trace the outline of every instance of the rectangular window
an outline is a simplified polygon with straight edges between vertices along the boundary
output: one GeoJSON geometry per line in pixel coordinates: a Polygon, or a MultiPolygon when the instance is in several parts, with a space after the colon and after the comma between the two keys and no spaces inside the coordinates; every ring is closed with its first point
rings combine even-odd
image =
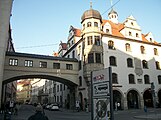
{"type": "Polygon", "coordinates": [[[53,63],[53,69],[60,69],[60,63],[53,63]]]}
{"type": "Polygon", "coordinates": [[[81,70],[81,61],[79,61],[79,70],[81,70]]]}
{"type": "Polygon", "coordinates": [[[25,60],[25,67],[33,67],[33,61],[31,60],[25,60]]]}
{"type": "Polygon", "coordinates": [[[60,84],[60,91],[62,91],[62,84],[60,84]]]}
{"type": "Polygon", "coordinates": [[[41,68],[47,68],[47,62],[40,61],[39,66],[41,68]]]}
{"type": "Polygon", "coordinates": [[[73,70],[73,65],[71,64],[66,64],[66,69],[69,70],[73,70]]]}
{"type": "Polygon", "coordinates": [[[96,63],[101,63],[101,54],[99,53],[94,54],[96,55],[96,63]]]}
{"type": "Polygon", "coordinates": [[[87,37],[88,45],[92,45],[93,43],[93,41],[92,36],[89,36],[87,37]]]}
{"type": "Polygon", "coordinates": [[[11,59],[13,58],[9,59],[9,65],[12,66],[17,66],[18,64],[18,59],[11,59]]]}
{"type": "Polygon", "coordinates": [[[94,63],[93,53],[89,53],[91,54],[88,54],[88,63],[94,63]]]}
{"type": "Polygon", "coordinates": [[[95,41],[95,45],[100,46],[100,36],[94,36],[95,41]]]}

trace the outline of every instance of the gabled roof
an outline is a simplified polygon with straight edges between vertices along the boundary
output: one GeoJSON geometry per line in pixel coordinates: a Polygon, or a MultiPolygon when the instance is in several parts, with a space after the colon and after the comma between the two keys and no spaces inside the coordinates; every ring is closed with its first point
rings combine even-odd
{"type": "Polygon", "coordinates": [[[107,22],[111,25],[112,33],[113,36],[124,37],[120,32],[124,27],[124,25],[120,23],[116,24],[108,20],[103,20],[102,26],[103,25],[104,26],[107,22]]]}

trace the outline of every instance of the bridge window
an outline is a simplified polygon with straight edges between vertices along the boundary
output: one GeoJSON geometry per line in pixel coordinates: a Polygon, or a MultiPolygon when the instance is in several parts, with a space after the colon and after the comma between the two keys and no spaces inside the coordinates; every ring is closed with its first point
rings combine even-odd
{"type": "Polygon", "coordinates": [[[53,69],[60,69],[60,63],[53,63],[53,69]]]}
{"type": "Polygon", "coordinates": [[[40,61],[40,65],[39,63],[40,67],[41,68],[47,68],[47,62],[40,61]]]}
{"type": "Polygon", "coordinates": [[[9,65],[13,66],[17,66],[18,64],[18,59],[11,59],[13,58],[9,59],[9,65]]]}
{"type": "Polygon", "coordinates": [[[33,61],[31,60],[25,60],[25,67],[32,67],[33,65],[33,61]]]}
{"type": "Polygon", "coordinates": [[[72,70],[73,69],[73,65],[71,64],[66,64],[66,69],[68,70],[72,70]]]}

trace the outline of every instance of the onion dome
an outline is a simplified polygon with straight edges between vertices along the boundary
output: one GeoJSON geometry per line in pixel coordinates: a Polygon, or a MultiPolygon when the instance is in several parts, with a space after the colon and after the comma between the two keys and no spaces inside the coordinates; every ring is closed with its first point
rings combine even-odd
{"type": "Polygon", "coordinates": [[[91,8],[90,10],[86,10],[83,14],[81,18],[82,22],[81,20],[81,24],[85,19],[87,19],[93,18],[101,20],[102,23],[102,18],[100,13],[98,13],[100,12],[91,8]]]}

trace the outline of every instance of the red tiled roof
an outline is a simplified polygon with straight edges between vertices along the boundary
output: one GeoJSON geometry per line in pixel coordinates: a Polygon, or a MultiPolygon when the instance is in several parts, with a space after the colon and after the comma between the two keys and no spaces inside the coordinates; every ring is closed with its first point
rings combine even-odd
{"type": "Polygon", "coordinates": [[[74,28],[74,32],[75,36],[80,37],[81,35],[81,30],[76,28],[74,28]]]}
{"type": "Polygon", "coordinates": [[[108,20],[103,20],[102,26],[103,25],[104,26],[107,22],[111,25],[112,29],[112,35],[120,37],[124,37],[120,32],[124,27],[125,26],[121,23],[116,24],[108,20]]]}

